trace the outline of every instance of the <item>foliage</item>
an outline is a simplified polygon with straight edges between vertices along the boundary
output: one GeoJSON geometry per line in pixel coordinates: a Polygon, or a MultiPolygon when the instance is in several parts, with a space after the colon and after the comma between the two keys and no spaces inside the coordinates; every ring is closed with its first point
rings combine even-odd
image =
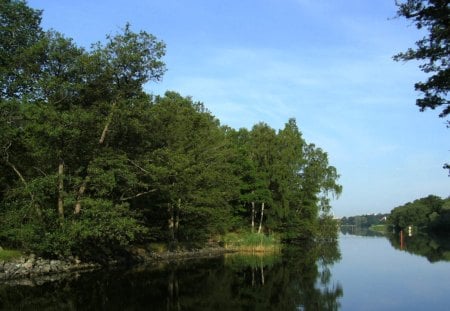
{"type": "Polygon", "coordinates": [[[386,219],[389,214],[383,214],[379,213],[377,214],[370,214],[358,215],[346,217],[342,217],[340,220],[340,225],[343,226],[356,226],[364,228],[368,228],[375,225],[385,224],[386,223],[386,219]]]}
{"type": "Polygon", "coordinates": [[[416,42],[416,49],[409,48],[406,52],[397,54],[393,59],[400,61],[418,60],[422,62],[420,66],[421,70],[430,75],[426,82],[419,82],[415,84],[415,89],[423,93],[424,97],[417,99],[417,104],[422,111],[428,108],[434,109],[442,105],[442,111],[440,116],[445,118],[450,112],[450,105],[448,94],[450,87],[450,49],[449,45],[450,31],[450,24],[449,20],[450,8],[448,1],[438,0],[409,0],[397,3],[398,9],[397,14],[412,21],[419,30],[425,29],[427,35],[416,42]]]}
{"type": "Polygon", "coordinates": [[[432,195],[402,205],[393,209],[388,217],[388,222],[400,230],[402,230],[411,225],[430,231],[448,231],[450,227],[450,211],[448,208],[450,198],[445,199],[432,195]]]}
{"type": "Polygon", "coordinates": [[[157,242],[176,247],[177,243],[199,247],[215,236],[236,230],[275,234],[286,241],[334,235],[326,224],[330,205],[329,196],[339,196],[342,189],[336,169],[328,163],[328,154],[313,144],[306,143],[294,119],[289,120],[279,132],[262,122],[250,129],[235,130],[223,125],[200,103],[174,92],[154,97],[144,92],[144,85],[161,80],[165,70],[164,62],[165,44],[146,31],[134,32],[128,23],[120,33],[106,37],[105,44],[99,43],[86,50],[56,31],[43,31],[40,26],[41,12],[28,7],[24,1],[2,0],[0,8],[2,16],[0,63],[1,96],[0,101],[0,240],[2,244],[51,257],[74,255],[93,260],[103,260],[126,251],[129,244],[157,242]]]}
{"type": "MultiPolygon", "coordinates": [[[[450,90],[450,48],[449,44],[450,40],[450,6],[448,0],[407,0],[403,2],[396,3],[398,7],[397,15],[413,21],[419,30],[425,29],[427,35],[416,42],[416,49],[409,48],[406,52],[400,53],[394,56],[394,60],[399,61],[404,61],[417,60],[421,62],[420,69],[430,77],[424,82],[416,82],[415,89],[423,94],[423,97],[416,100],[416,104],[420,107],[420,110],[442,108],[442,111],[439,116],[446,117],[450,112],[450,104],[448,93],[450,90]]],[[[445,163],[443,168],[449,170],[450,177],[450,163],[445,163]]],[[[447,127],[450,127],[450,121],[447,120],[447,127]]]]}

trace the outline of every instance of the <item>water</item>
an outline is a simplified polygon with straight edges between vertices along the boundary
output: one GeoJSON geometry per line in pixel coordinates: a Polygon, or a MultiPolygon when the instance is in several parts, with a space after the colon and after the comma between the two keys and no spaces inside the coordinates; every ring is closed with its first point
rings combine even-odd
{"type": "Polygon", "coordinates": [[[270,256],[230,255],[223,257],[136,267],[132,269],[107,270],[81,274],[77,277],[64,278],[57,281],[28,285],[0,285],[0,310],[215,310],[421,310],[450,310],[450,256],[448,245],[441,241],[406,238],[400,243],[395,236],[391,241],[383,237],[366,237],[350,235],[341,235],[339,245],[316,246],[289,248],[284,253],[270,256]]]}
{"type": "Polygon", "coordinates": [[[332,270],[333,282],[339,282],[344,287],[344,294],[341,300],[342,310],[450,310],[450,263],[445,256],[441,258],[432,257],[433,263],[425,257],[426,249],[435,243],[433,248],[437,253],[440,248],[444,256],[449,249],[444,249],[433,240],[423,243],[423,248],[418,248],[415,243],[424,240],[419,237],[404,238],[402,249],[393,248],[392,244],[397,247],[399,238],[395,236],[391,241],[383,237],[372,237],[348,235],[342,235],[340,239],[340,247],[342,254],[342,260],[334,265],[332,270]],[[421,251],[423,255],[416,255],[421,251]]]}

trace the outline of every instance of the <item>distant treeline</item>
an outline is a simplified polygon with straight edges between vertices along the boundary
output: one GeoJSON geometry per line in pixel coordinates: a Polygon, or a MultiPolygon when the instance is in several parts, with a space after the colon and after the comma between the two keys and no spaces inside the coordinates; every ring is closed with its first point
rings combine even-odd
{"type": "Polygon", "coordinates": [[[392,225],[398,230],[402,230],[411,225],[423,230],[435,232],[450,232],[450,198],[443,199],[434,195],[430,195],[428,196],[402,205],[393,209],[388,217],[388,223],[392,225]]]}
{"type": "Polygon", "coordinates": [[[450,198],[443,199],[434,195],[429,196],[410,202],[392,209],[390,213],[386,214],[381,214],[360,215],[340,218],[340,224],[344,226],[354,226],[362,228],[368,228],[375,225],[385,224],[392,227],[397,230],[403,230],[409,226],[413,226],[422,231],[437,232],[450,232],[450,198]]]}
{"type": "Polygon", "coordinates": [[[386,222],[386,217],[390,214],[382,214],[378,213],[380,214],[368,214],[352,216],[348,217],[344,217],[340,219],[340,224],[345,226],[345,225],[349,226],[347,225],[355,226],[363,228],[368,228],[372,226],[373,225],[385,224],[386,222]]]}
{"type": "Polygon", "coordinates": [[[41,11],[30,9],[24,1],[3,0],[1,4],[0,51],[0,245],[17,248],[47,256],[77,256],[96,259],[124,251],[129,245],[156,241],[175,245],[182,243],[198,247],[224,233],[239,230],[278,234],[285,241],[336,236],[336,228],[330,215],[330,195],[340,195],[342,188],[337,182],[339,176],[335,168],[328,163],[327,153],[313,144],[305,142],[295,120],[291,119],[278,131],[263,123],[258,123],[251,129],[234,129],[223,125],[200,103],[174,92],[155,97],[143,91],[148,82],[160,80],[166,69],[162,58],[165,53],[165,44],[146,32],[133,32],[127,24],[122,32],[108,37],[105,43],[96,43],[88,51],[56,31],[43,31],[41,27],[41,11]]]}

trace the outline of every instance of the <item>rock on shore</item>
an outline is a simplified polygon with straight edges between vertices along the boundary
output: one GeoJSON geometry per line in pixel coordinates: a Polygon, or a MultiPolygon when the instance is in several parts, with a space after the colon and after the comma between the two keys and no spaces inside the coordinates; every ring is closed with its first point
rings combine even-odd
{"type": "Polygon", "coordinates": [[[32,285],[38,280],[47,281],[67,276],[75,272],[89,271],[107,266],[115,266],[123,264],[131,265],[145,263],[167,262],[200,258],[206,258],[219,256],[230,251],[220,247],[209,247],[193,250],[187,250],[156,252],[150,251],[145,248],[133,247],[129,252],[129,257],[120,259],[110,260],[103,265],[96,263],[90,263],[82,262],[78,259],[74,257],[69,257],[64,260],[46,259],[37,257],[33,254],[19,258],[13,261],[0,261],[0,283],[32,285]]]}
{"type": "Polygon", "coordinates": [[[75,257],[70,257],[66,260],[43,259],[32,254],[30,256],[22,257],[12,261],[0,261],[0,280],[8,280],[32,277],[72,272],[76,271],[89,270],[95,269],[101,267],[97,264],[91,263],[83,263],[75,257]]]}

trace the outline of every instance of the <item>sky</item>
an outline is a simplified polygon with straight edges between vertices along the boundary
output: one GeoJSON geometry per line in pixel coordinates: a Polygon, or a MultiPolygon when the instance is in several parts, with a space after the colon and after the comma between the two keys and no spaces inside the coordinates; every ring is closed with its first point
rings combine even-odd
{"type": "Polygon", "coordinates": [[[250,128],[258,122],[264,122],[276,129],[282,129],[289,118],[295,118],[305,140],[316,145],[328,153],[330,164],[337,168],[343,188],[342,196],[332,202],[334,215],[341,216],[388,212],[395,207],[430,194],[446,197],[450,195],[450,178],[442,166],[450,160],[450,129],[446,128],[444,119],[438,117],[439,111],[420,112],[414,101],[420,94],[414,91],[414,83],[425,79],[416,62],[393,62],[392,56],[411,47],[423,36],[409,21],[396,17],[395,0],[239,0],[234,1],[214,0],[77,0],[28,0],[29,7],[43,10],[42,28],[56,30],[73,39],[80,46],[89,48],[92,43],[105,40],[106,35],[119,33],[128,21],[134,31],[145,30],[166,43],[167,49],[164,59],[168,70],[161,82],[145,85],[146,91],[156,95],[172,90],[201,102],[224,124],[236,128],[250,128]]]}

